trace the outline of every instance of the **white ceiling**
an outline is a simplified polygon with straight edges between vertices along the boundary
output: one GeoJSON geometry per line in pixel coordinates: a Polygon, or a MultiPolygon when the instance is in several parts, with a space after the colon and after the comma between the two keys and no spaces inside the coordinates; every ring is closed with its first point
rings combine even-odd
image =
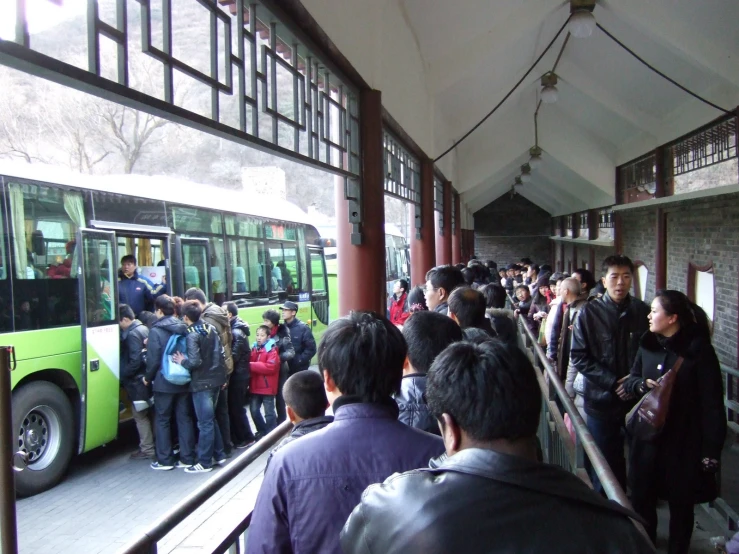
{"type": "MultiPolygon", "coordinates": [[[[613,204],[615,167],[722,114],[702,104],[647,69],[597,29],[589,39],[570,39],[557,69],[560,100],[555,104],[542,106],[539,117],[539,143],[545,153],[543,166],[533,173],[533,182],[518,188],[525,197],[555,215],[613,204]]],[[[448,132],[447,147],[488,113],[532,64],[569,15],[569,2],[558,0],[386,0],[397,2],[417,45],[423,65],[427,89],[438,117],[448,132]]],[[[598,22],[649,62],[681,84],[730,110],[739,103],[739,0],[598,0],[594,14],[598,22]]],[[[471,211],[475,212],[508,191],[534,140],[533,116],[538,97],[540,76],[551,69],[564,39],[564,32],[551,50],[500,110],[456,149],[454,185],[471,211]]]]}

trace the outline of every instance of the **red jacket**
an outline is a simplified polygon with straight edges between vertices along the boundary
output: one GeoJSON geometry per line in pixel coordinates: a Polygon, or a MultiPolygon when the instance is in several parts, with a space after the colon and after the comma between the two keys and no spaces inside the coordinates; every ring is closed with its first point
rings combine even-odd
{"type": "Polygon", "coordinates": [[[250,393],[269,396],[275,396],[278,391],[279,382],[280,360],[277,346],[274,340],[270,339],[262,346],[255,344],[251,350],[250,359],[250,393]]]}
{"type": "Polygon", "coordinates": [[[394,294],[391,298],[389,309],[389,317],[391,322],[395,325],[403,325],[410,315],[407,303],[407,293],[403,293],[399,299],[395,299],[394,294]]]}

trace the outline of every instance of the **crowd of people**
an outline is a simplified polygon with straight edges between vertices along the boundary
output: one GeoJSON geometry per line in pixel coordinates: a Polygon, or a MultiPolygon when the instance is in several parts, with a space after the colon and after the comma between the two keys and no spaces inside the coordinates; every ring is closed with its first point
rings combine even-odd
{"type": "MultiPolygon", "coordinates": [[[[120,274],[122,295],[129,302],[118,305],[121,334],[121,382],[133,406],[132,410],[139,436],[139,449],[130,456],[135,459],[151,460],[152,469],[165,471],[181,468],[188,473],[212,472],[214,465],[224,465],[233,450],[246,448],[267,434],[288,417],[283,395],[289,376],[307,371],[316,350],[316,344],[310,327],[297,318],[298,304],[288,301],[281,306],[281,314],[274,309],[262,313],[263,324],[255,330],[255,341],[250,345],[250,327],[240,318],[237,304],[230,302],[220,306],[210,302],[200,288],[189,288],[182,298],[169,296],[136,273],[135,257],[124,256],[120,274]],[[247,405],[256,430],[252,429],[246,410],[247,405]],[[143,309],[153,302],[153,312],[143,309]]],[[[297,423],[298,412],[292,412],[291,421],[297,423]]]]}
{"type": "MultiPolygon", "coordinates": [[[[705,313],[679,291],[658,291],[650,307],[630,294],[634,266],[626,256],[611,256],[605,260],[600,281],[585,268],[568,275],[524,259],[499,271],[493,262],[433,267],[420,287],[398,280],[388,303],[387,317],[361,310],[331,323],[318,346],[318,372],[308,369],[312,353],[297,346],[296,338],[309,329],[296,326],[290,303],[283,306],[284,324],[276,312],[266,312],[251,350],[245,345],[250,330],[239,320],[236,306],[207,304],[201,290],[188,290],[181,305],[167,295],[156,298],[156,321],[149,332],[143,386],[153,382],[156,432],[152,451],[150,430],[141,429],[141,453],[155,452],[154,468],[200,472],[224,462],[229,442],[240,448],[267,434],[282,417],[294,422],[291,433],[271,453],[252,517],[246,552],[404,553],[537,551],[560,552],[651,552],[656,541],[656,501],[666,499],[670,509],[669,553],[688,553],[693,526],[693,505],[716,498],[716,476],[726,430],[720,370],[705,313]],[[523,322],[538,339],[618,481],[631,496],[634,512],[606,499],[595,471],[588,466],[592,489],[563,469],[543,463],[537,438],[542,396],[534,367],[518,345],[517,320],[523,322]],[[625,416],[636,401],[660,385],[660,378],[674,368],[679,369],[664,430],[654,439],[625,435],[625,416]],[[171,335],[185,335],[187,351],[171,358],[191,370],[192,380],[187,386],[165,381],[162,354],[171,335]],[[218,404],[229,389],[230,432],[220,423],[218,404]],[[253,437],[244,407],[248,403],[258,433],[253,437]],[[171,437],[175,427],[180,440],[177,455],[171,437]],[[640,533],[632,521],[644,523],[649,539],[640,533]]],[[[122,340],[135,350],[146,338],[146,328],[127,306],[121,306],[122,340]]]]}

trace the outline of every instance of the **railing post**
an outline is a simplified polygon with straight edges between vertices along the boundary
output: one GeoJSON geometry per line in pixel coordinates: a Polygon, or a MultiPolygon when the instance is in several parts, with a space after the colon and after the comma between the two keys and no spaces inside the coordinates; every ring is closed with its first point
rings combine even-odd
{"type": "Polygon", "coordinates": [[[11,347],[0,347],[0,545],[3,554],[17,554],[18,550],[16,518],[14,471],[13,461],[15,452],[12,431],[11,385],[10,374],[11,369],[10,359],[11,347]]]}

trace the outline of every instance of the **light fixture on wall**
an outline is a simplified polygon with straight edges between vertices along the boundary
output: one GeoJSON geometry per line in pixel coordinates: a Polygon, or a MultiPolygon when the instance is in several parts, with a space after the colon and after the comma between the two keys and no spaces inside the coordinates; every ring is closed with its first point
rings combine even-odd
{"type": "Polygon", "coordinates": [[[558,99],[558,90],[556,86],[558,79],[557,75],[553,72],[548,72],[541,76],[541,83],[542,89],[540,93],[541,101],[547,104],[555,103],[558,99]]]}
{"type": "Polygon", "coordinates": [[[570,8],[571,14],[568,26],[568,30],[571,35],[576,38],[585,38],[590,37],[596,26],[596,21],[593,12],[595,5],[595,0],[570,0],[570,8]]]}
{"type": "Polygon", "coordinates": [[[531,169],[529,163],[526,163],[521,166],[521,172],[520,179],[523,184],[527,184],[530,183],[532,178],[530,173],[531,169]]]}
{"type": "Polygon", "coordinates": [[[530,158],[528,163],[531,169],[532,170],[536,170],[541,166],[542,160],[542,150],[538,145],[530,148],[529,151],[530,158]]]}

